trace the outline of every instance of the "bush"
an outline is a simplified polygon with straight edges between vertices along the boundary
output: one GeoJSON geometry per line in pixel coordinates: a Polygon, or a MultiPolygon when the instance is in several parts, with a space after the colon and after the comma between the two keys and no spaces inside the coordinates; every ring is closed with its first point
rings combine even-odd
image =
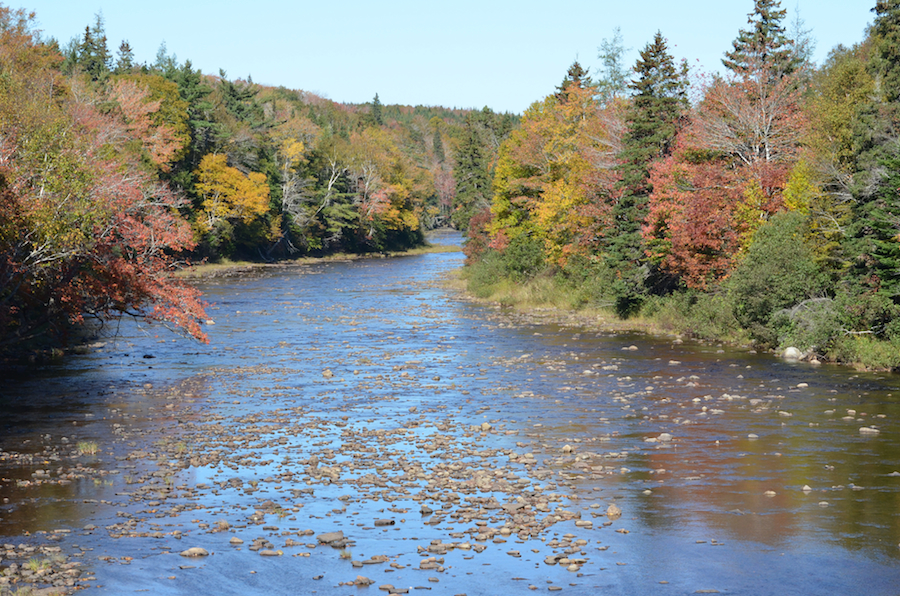
{"type": "Polygon", "coordinates": [[[734,316],[743,327],[748,330],[757,343],[773,347],[778,345],[792,323],[783,317],[775,317],[776,312],[821,295],[826,291],[826,277],[816,263],[811,250],[804,241],[806,216],[797,212],[783,212],[775,215],[757,231],[754,240],[745,257],[725,284],[734,306],[734,316]]]}
{"type": "Polygon", "coordinates": [[[829,298],[819,298],[805,301],[791,308],[778,311],[771,317],[770,328],[778,335],[778,345],[782,347],[794,346],[804,351],[813,350],[820,353],[824,353],[842,333],[837,319],[838,314],[833,300],[829,298]]]}
{"type": "Polygon", "coordinates": [[[494,250],[487,250],[481,254],[479,258],[470,263],[467,267],[467,287],[478,298],[489,298],[497,285],[505,277],[505,268],[502,256],[494,250]]]}
{"type": "Polygon", "coordinates": [[[653,319],[660,327],[674,332],[686,334],[698,338],[743,343],[747,339],[740,325],[734,316],[734,308],[728,295],[723,293],[705,293],[694,290],[684,290],[665,296],[652,296],[647,298],[640,312],[642,316],[653,319]]]}
{"type": "Polygon", "coordinates": [[[544,255],[542,243],[536,239],[524,234],[513,239],[502,253],[504,267],[507,275],[513,282],[522,282],[533,277],[544,268],[544,255]]]}
{"type": "Polygon", "coordinates": [[[858,364],[868,369],[885,370],[894,370],[900,368],[900,340],[889,341],[880,339],[871,335],[847,335],[837,339],[828,356],[836,361],[858,364]]]}
{"type": "Polygon", "coordinates": [[[614,299],[611,295],[610,291],[613,274],[602,260],[588,257],[580,254],[571,256],[563,267],[556,272],[556,283],[569,291],[572,306],[576,308],[593,307],[607,307],[612,305],[614,299]]]}

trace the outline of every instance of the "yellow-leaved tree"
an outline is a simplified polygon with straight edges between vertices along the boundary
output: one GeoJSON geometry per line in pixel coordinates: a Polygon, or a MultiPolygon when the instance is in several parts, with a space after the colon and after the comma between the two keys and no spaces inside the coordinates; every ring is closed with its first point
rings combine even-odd
{"type": "Polygon", "coordinates": [[[196,190],[202,198],[202,209],[196,225],[203,234],[211,233],[222,222],[248,224],[268,211],[270,191],[265,174],[253,171],[246,175],[236,168],[227,165],[227,156],[220,154],[208,154],[202,159],[199,167],[195,174],[197,179],[196,190]]]}

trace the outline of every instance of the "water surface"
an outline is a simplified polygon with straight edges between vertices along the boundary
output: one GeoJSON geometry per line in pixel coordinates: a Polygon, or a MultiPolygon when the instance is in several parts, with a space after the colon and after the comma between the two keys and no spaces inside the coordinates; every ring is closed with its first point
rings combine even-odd
{"type": "Polygon", "coordinates": [[[199,282],[210,303],[209,347],[176,338],[165,329],[126,322],[100,349],[12,376],[0,390],[0,544],[56,543],[83,562],[88,593],[351,594],[360,588],[340,584],[364,575],[381,584],[448,594],[524,594],[556,587],[569,594],[688,594],[711,590],[731,594],[899,594],[900,586],[900,392],[896,377],[778,360],[768,355],[666,338],[603,333],[466,302],[441,287],[442,276],[461,265],[460,252],[277,267],[199,282]],[[341,549],[316,544],[315,534],[341,529],[352,542],[341,549]],[[439,555],[426,551],[435,541],[484,546],[483,552],[460,547],[439,555]],[[264,558],[248,548],[259,537],[283,554],[264,558]],[[496,506],[521,502],[536,512],[526,519],[496,506]],[[581,561],[573,571],[544,561],[555,554],[581,561]],[[194,545],[213,553],[204,559],[186,559],[176,554],[194,545]],[[442,571],[417,569],[427,556],[443,559],[442,571]],[[382,554],[395,564],[351,565],[382,554]],[[78,454],[78,443],[96,442],[97,455],[78,454]],[[615,502],[623,517],[609,521],[604,512],[615,502]],[[487,527],[498,533],[479,541],[477,533],[487,527]],[[437,514],[421,515],[423,503],[437,514]]]}

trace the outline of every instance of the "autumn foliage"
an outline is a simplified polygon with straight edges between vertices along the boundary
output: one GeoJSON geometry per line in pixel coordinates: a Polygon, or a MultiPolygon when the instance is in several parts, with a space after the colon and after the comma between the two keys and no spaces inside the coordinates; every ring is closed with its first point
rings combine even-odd
{"type": "Polygon", "coordinates": [[[199,339],[205,339],[198,322],[205,317],[198,292],[172,278],[175,255],[194,246],[189,224],[177,214],[182,200],[141,163],[144,156],[162,168],[180,148],[176,136],[151,121],[159,107],[139,85],[127,82],[102,91],[77,81],[64,81],[58,70],[59,55],[35,41],[30,31],[31,16],[0,6],[0,58],[5,78],[0,97],[0,174],[2,178],[0,202],[0,348],[26,344],[30,340],[50,336],[65,339],[70,329],[90,317],[102,321],[128,314],[167,323],[199,339]],[[102,109],[110,102],[117,102],[118,110],[102,109]]]}
{"type": "Polygon", "coordinates": [[[651,258],[668,270],[678,274],[689,287],[703,288],[724,278],[731,272],[752,240],[754,232],[773,214],[785,208],[783,193],[789,175],[797,162],[804,125],[796,82],[790,77],[777,77],[775,84],[767,82],[773,78],[766,67],[745,72],[731,81],[717,80],[707,89],[703,99],[693,111],[690,122],[678,135],[676,152],[652,167],[650,210],[644,226],[644,234],[651,258]]]}

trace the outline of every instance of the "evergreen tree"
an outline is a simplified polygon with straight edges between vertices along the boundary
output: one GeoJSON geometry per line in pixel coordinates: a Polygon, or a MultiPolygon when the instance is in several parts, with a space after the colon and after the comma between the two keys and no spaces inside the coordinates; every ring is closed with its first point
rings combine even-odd
{"type": "Polygon", "coordinates": [[[457,165],[455,170],[456,184],[456,193],[453,206],[454,210],[450,220],[457,229],[466,230],[472,217],[481,211],[489,207],[491,198],[491,183],[488,169],[486,153],[476,127],[475,119],[470,116],[466,120],[462,140],[455,155],[457,165]]]}
{"type": "Polygon", "coordinates": [[[848,236],[848,252],[854,257],[850,280],[861,282],[861,290],[873,290],[900,304],[900,245],[897,241],[900,224],[900,148],[897,142],[897,131],[900,126],[900,15],[900,0],[878,0],[872,11],[877,15],[870,33],[873,50],[868,65],[869,74],[874,78],[876,91],[869,102],[862,105],[857,111],[853,125],[853,144],[856,154],[856,169],[853,192],[853,219],[848,236]]]}
{"type": "Polygon", "coordinates": [[[556,98],[560,101],[565,101],[568,95],[568,89],[572,86],[579,88],[586,88],[594,85],[588,71],[583,68],[576,59],[569,68],[565,77],[561,84],[557,88],[556,98]]]}
{"type": "Polygon", "coordinates": [[[381,102],[377,93],[376,93],[372,103],[371,110],[371,115],[373,120],[376,125],[380,126],[384,124],[383,119],[383,107],[381,102]]]}
{"type": "Polygon", "coordinates": [[[884,94],[883,101],[887,103],[900,101],[900,0],[877,0],[876,5],[872,10],[876,15],[872,32],[875,42],[874,53],[870,61],[870,71],[880,83],[884,94]]]}
{"type": "Polygon", "coordinates": [[[726,58],[721,61],[727,68],[740,75],[765,67],[771,69],[773,78],[793,73],[798,67],[798,58],[794,51],[793,42],[786,37],[784,27],[780,24],[786,15],[786,10],[780,8],[780,0],[755,0],[754,12],[748,14],[748,22],[751,26],[750,30],[740,30],[738,37],[733,42],[733,50],[726,53],[726,58]]]}
{"type": "Polygon", "coordinates": [[[650,273],[645,261],[641,229],[646,219],[648,198],[652,189],[649,184],[649,170],[652,163],[668,154],[678,129],[679,121],[687,106],[687,90],[686,67],[677,68],[660,31],[642,51],[634,69],[637,78],[628,86],[635,93],[627,117],[627,131],[623,141],[624,148],[619,157],[621,162],[619,190],[621,194],[613,209],[613,229],[607,253],[607,263],[617,274],[615,292],[617,296],[617,311],[626,316],[639,305],[646,291],[650,273]]]}
{"type": "Polygon", "coordinates": [[[178,69],[177,55],[168,55],[166,43],[163,41],[158,49],[155,61],[152,68],[167,78],[172,79],[175,73],[178,69]]]}
{"type": "Polygon", "coordinates": [[[190,188],[192,184],[192,172],[197,169],[203,156],[212,151],[216,138],[220,136],[222,127],[214,118],[214,106],[209,97],[213,90],[205,83],[201,71],[193,69],[190,61],[186,61],[179,69],[171,73],[169,79],[177,84],[180,96],[188,105],[188,122],[191,138],[189,149],[182,160],[172,170],[171,179],[183,188],[190,188]]]}
{"type": "Polygon", "coordinates": [[[82,40],[78,47],[77,63],[95,82],[103,78],[109,73],[111,58],[107,45],[107,41],[102,14],[98,13],[95,17],[95,22],[93,26],[86,26],[82,40]]]}
{"type": "Polygon", "coordinates": [[[226,72],[220,69],[220,89],[227,112],[240,122],[248,124],[252,128],[258,128],[264,125],[265,121],[264,111],[257,100],[257,88],[249,77],[247,81],[228,81],[226,72]]]}
{"type": "Polygon", "coordinates": [[[433,136],[433,149],[435,157],[439,164],[445,162],[445,155],[442,138],[439,126],[435,126],[433,136]]]}
{"type": "Polygon", "coordinates": [[[128,41],[123,40],[117,52],[117,61],[114,69],[117,74],[128,73],[134,68],[134,56],[133,51],[128,41]]]}

